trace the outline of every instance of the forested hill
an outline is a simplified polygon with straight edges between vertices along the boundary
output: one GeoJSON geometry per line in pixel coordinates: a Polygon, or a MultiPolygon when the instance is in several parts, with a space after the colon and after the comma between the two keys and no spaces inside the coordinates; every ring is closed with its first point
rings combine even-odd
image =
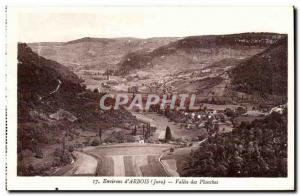
{"type": "Polygon", "coordinates": [[[244,58],[255,55],[257,50],[264,50],[284,36],[283,34],[269,33],[239,33],[241,34],[217,35],[213,35],[191,36],[180,39],[159,47],[151,51],[137,51],[131,52],[124,56],[122,60],[118,64],[119,70],[118,74],[127,74],[133,70],[144,68],[150,68],[156,65],[156,68],[167,68],[172,69],[180,67],[186,68],[191,67],[198,68],[200,64],[206,61],[215,62],[220,60],[227,56],[227,58],[244,58]],[[171,67],[172,64],[175,68],[171,67]]]}
{"type": "Polygon", "coordinates": [[[241,92],[250,93],[257,92],[263,95],[271,94],[272,95],[287,96],[287,69],[288,71],[287,62],[287,36],[272,45],[264,51],[244,61],[239,65],[232,69],[231,74],[233,89],[241,92]]]}
{"type": "Polygon", "coordinates": [[[19,43],[18,46],[18,91],[23,99],[31,99],[31,101],[50,94],[53,91],[55,91],[61,81],[61,91],[67,90],[69,91],[74,90],[76,93],[80,88],[80,84],[82,81],[72,72],[66,67],[54,61],[46,59],[40,56],[35,53],[24,43],[19,43]]]}

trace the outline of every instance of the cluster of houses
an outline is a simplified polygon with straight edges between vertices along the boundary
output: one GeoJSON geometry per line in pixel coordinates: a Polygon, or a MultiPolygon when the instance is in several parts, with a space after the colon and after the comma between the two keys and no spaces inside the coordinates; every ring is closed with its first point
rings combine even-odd
{"type": "Polygon", "coordinates": [[[233,125],[228,116],[225,115],[225,111],[220,111],[209,109],[205,109],[207,110],[202,110],[197,112],[175,111],[171,111],[166,114],[167,117],[172,121],[176,123],[180,123],[180,125],[188,130],[195,131],[204,129],[208,132],[212,131],[219,132],[228,132],[232,131],[233,125]]]}

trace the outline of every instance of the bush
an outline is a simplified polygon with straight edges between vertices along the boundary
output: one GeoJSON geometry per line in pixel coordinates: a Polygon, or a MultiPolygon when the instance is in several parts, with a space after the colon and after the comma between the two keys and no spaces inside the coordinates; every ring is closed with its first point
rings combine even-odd
{"type": "Polygon", "coordinates": [[[63,164],[70,164],[72,161],[72,157],[71,153],[67,152],[65,152],[61,155],[60,160],[63,164]]]}
{"type": "Polygon", "coordinates": [[[100,141],[98,139],[95,139],[91,142],[91,146],[96,146],[100,145],[100,141]]]}
{"type": "Polygon", "coordinates": [[[69,150],[64,152],[63,149],[59,148],[56,148],[54,152],[54,156],[56,157],[53,164],[56,165],[61,165],[70,164],[72,161],[72,154],[69,152],[70,150],[70,147],[73,148],[73,146],[69,146],[68,150],[69,150]]]}
{"type": "Polygon", "coordinates": [[[71,145],[68,147],[69,152],[73,152],[74,151],[74,147],[75,146],[71,145]]]}
{"type": "Polygon", "coordinates": [[[43,158],[43,154],[41,150],[42,149],[37,148],[39,149],[36,149],[36,152],[35,157],[38,158],[42,159],[43,158]]]}
{"type": "Polygon", "coordinates": [[[113,137],[109,137],[111,138],[107,138],[103,141],[106,143],[120,143],[120,142],[117,138],[113,137]]]}
{"type": "Polygon", "coordinates": [[[233,110],[229,108],[226,108],[225,111],[226,116],[231,117],[233,117],[235,114],[233,110]]]}

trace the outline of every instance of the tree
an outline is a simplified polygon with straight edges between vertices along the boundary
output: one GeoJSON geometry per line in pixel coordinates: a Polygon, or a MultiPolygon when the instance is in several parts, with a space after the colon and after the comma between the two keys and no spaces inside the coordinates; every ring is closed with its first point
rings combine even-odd
{"type": "Polygon", "coordinates": [[[96,87],[93,91],[93,93],[99,93],[98,89],[96,87]]]}
{"type": "Polygon", "coordinates": [[[143,123],[142,128],[142,132],[144,139],[145,137],[145,127],[143,123]]]}
{"type": "Polygon", "coordinates": [[[233,117],[235,114],[233,110],[229,108],[226,108],[225,111],[226,116],[231,117],[233,117]]]}
{"type": "Polygon", "coordinates": [[[225,121],[225,117],[222,113],[222,115],[220,115],[220,121],[224,123],[225,121]]]}
{"type": "Polygon", "coordinates": [[[135,136],[137,132],[137,128],[135,124],[134,130],[133,128],[132,135],[134,135],[135,136]]]}
{"type": "Polygon", "coordinates": [[[214,127],[214,132],[217,133],[218,133],[220,128],[219,125],[220,124],[215,124],[214,127]]]}
{"type": "Polygon", "coordinates": [[[245,113],[248,111],[243,107],[238,107],[236,111],[237,111],[238,115],[240,115],[245,113]]]}
{"type": "Polygon", "coordinates": [[[165,141],[166,142],[167,142],[172,139],[172,135],[171,130],[169,126],[166,127],[165,141]]]}
{"type": "Polygon", "coordinates": [[[212,120],[208,119],[205,123],[204,125],[207,131],[208,132],[209,132],[213,125],[212,122],[212,120]]]}
{"type": "Polygon", "coordinates": [[[102,141],[102,129],[99,129],[99,134],[98,132],[99,136],[99,140],[101,144],[102,141]]]}

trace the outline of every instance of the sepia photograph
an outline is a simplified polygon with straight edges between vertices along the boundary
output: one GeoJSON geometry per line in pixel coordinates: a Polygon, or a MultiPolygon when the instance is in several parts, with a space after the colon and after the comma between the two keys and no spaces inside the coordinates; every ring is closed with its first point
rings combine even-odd
{"type": "Polygon", "coordinates": [[[148,190],[158,184],[157,190],[185,189],[183,184],[189,184],[191,190],[240,190],[294,190],[294,120],[293,7],[118,7],[103,7],[82,9],[57,7],[26,8],[20,7],[8,7],[8,79],[8,144],[9,186],[24,190],[23,181],[40,180],[46,183],[42,187],[46,187],[48,181],[70,179],[78,181],[62,188],[57,188],[49,182],[49,189],[88,189],[79,185],[81,177],[97,190],[122,190],[127,183],[138,186],[137,190],[148,190]],[[233,187],[224,182],[230,178],[242,183],[241,187],[233,187]],[[263,180],[258,185],[252,180],[263,180]],[[110,187],[121,184],[118,189],[110,187]]]}

